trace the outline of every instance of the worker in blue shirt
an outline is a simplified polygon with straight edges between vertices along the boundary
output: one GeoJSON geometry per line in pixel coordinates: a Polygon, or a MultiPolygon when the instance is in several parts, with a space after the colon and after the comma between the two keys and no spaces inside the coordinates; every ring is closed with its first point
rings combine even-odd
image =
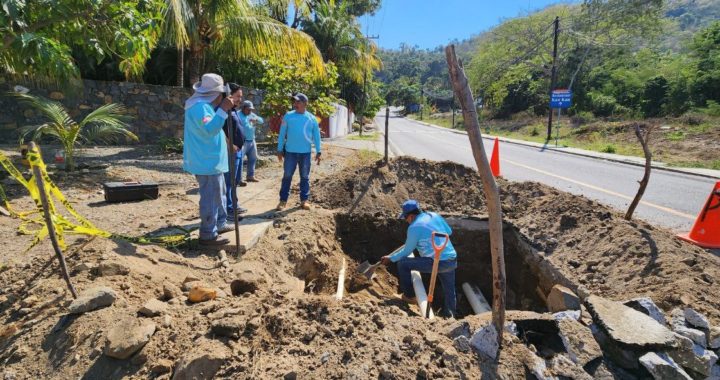
{"type": "Polygon", "coordinates": [[[389,255],[380,258],[384,266],[393,263],[397,263],[398,274],[403,300],[409,303],[415,303],[416,299],[411,279],[411,271],[416,270],[422,273],[431,273],[434,259],[434,250],[432,245],[431,238],[433,232],[447,234],[447,238],[436,236],[435,246],[440,246],[444,243],[444,239],[448,239],[447,246],[441,251],[437,276],[443,289],[444,307],[442,315],[453,318],[456,314],[455,273],[457,267],[456,252],[451,241],[449,241],[452,230],[443,217],[433,212],[425,212],[421,210],[419,203],[415,200],[407,200],[402,205],[402,211],[398,218],[407,221],[409,225],[405,245],[389,255]],[[419,253],[420,257],[409,257],[416,248],[419,253]]]}
{"type": "MultiPolygon", "coordinates": [[[[242,104],[241,112],[238,114],[243,127],[244,137],[244,142],[242,148],[242,156],[247,156],[248,163],[247,168],[247,182],[259,182],[255,177],[255,169],[257,158],[257,149],[255,141],[255,133],[257,127],[263,125],[264,119],[251,111],[255,110],[253,102],[246,99],[242,104]]],[[[240,171],[240,178],[242,178],[242,165],[240,171]]]]}
{"type": "Polygon", "coordinates": [[[308,201],[310,190],[309,178],[311,162],[311,153],[312,145],[315,145],[316,154],[315,158],[318,165],[321,160],[321,149],[319,125],[315,116],[306,109],[308,101],[307,96],[301,93],[293,95],[293,104],[294,110],[287,113],[283,118],[279,134],[277,156],[280,161],[284,161],[284,172],[281,185],[280,196],[280,201],[277,207],[277,211],[282,211],[286,207],[293,175],[298,166],[300,173],[300,205],[302,209],[311,209],[308,201]]]}
{"type": "Polygon", "coordinates": [[[196,177],[199,185],[200,231],[199,241],[201,245],[224,245],[229,244],[229,240],[225,238],[219,238],[219,233],[231,231],[235,228],[226,222],[226,188],[223,174],[228,171],[228,149],[222,128],[234,104],[231,98],[224,98],[223,78],[216,74],[204,74],[200,82],[193,84],[194,94],[185,102],[184,130],[183,169],[196,177]]]}

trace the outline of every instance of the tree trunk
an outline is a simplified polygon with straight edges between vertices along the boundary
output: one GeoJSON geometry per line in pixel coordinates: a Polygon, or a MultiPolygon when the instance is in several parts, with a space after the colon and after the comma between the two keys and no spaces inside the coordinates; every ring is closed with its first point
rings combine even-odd
{"type": "Polygon", "coordinates": [[[643,178],[639,182],[639,188],[637,193],[630,205],[624,217],[627,220],[631,220],[632,216],[644,193],[648,184],[651,171],[651,163],[652,155],[649,149],[648,144],[649,137],[651,130],[648,129],[644,137],[641,131],[639,122],[634,125],[636,135],[642,146],[645,158],[645,169],[643,178]]]}
{"type": "Polygon", "coordinates": [[[203,50],[196,48],[191,48],[190,52],[189,69],[189,83],[192,84],[196,83],[200,80],[201,72],[200,74],[202,63],[203,50]]]}
{"type": "Polygon", "coordinates": [[[184,87],[184,48],[180,48],[176,50],[178,55],[177,60],[176,83],[177,87],[184,87]]]}
{"type": "Polygon", "coordinates": [[[475,104],[464,70],[456,57],[454,45],[450,45],[445,49],[450,76],[454,91],[462,109],[464,125],[467,131],[474,158],[481,178],[488,206],[493,280],[492,320],[498,335],[498,345],[502,348],[503,338],[503,330],[505,313],[506,283],[503,240],[502,212],[498,187],[492,174],[488,160],[482,141],[475,104]]]}

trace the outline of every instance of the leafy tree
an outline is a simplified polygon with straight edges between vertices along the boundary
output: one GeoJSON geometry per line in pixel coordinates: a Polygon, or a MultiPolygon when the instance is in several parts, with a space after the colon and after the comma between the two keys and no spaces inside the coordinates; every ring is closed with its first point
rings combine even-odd
{"type": "Polygon", "coordinates": [[[654,117],[660,115],[665,107],[669,90],[668,80],[661,76],[657,76],[649,80],[645,85],[643,95],[643,99],[641,103],[641,110],[646,117],[654,117]]]}
{"type": "Polygon", "coordinates": [[[2,38],[2,48],[0,52],[0,71],[7,74],[47,82],[53,81],[62,83],[79,78],[79,71],[72,55],[73,50],[80,51],[83,56],[99,62],[111,57],[119,60],[118,68],[128,80],[140,78],[145,68],[145,63],[158,40],[158,23],[160,19],[162,3],[158,0],[121,1],[99,0],[71,0],[39,1],[5,0],[0,8],[0,34],[2,38]]]}
{"type": "Polygon", "coordinates": [[[27,103],[49,120],[43,124],[27,126],[20,128],[21,142],[30,136],[30,140],[37,140],[44,136],[49,136],[58,140],[65,150],[66,168],[69,172],[75,169],[75,163],[74,154],[76,145],[86,142],[109,143],[123,137],[137,141],[137,136],[127,129],[130,125],[126,124],[130,119],[124,106],[114,103],[104,105],[90,113],[79,123],[73,120],[61,104],[47,99],[26,94],[11,94],[22,102],[27,103]]]}
{"type": "Polygon", "coordinates": [[[691,45],[692,56],[697,60],[697,72],[696,77],[692,85],[693,98],[698,105],[704,106],[708,100],[720,102],[720,21],[716,21],[707,28],[697,33],[691,45]]]}

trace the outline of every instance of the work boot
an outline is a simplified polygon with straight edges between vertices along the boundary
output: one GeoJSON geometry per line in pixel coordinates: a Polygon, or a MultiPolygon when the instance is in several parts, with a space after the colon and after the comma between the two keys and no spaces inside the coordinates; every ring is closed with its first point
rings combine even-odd
{"type": "Polygon", "coordinates": [[[244,187],[247,186],[247,182],[240,181],[241,182],[239,182],[236,184],[240,187],[244,187]]]}
{"type": "Polygon", "coordinates": [[[259,180],[258,180],[253,177],[248,177],[246,180],[246,182],[259,182],[259,180]]]}
{"type": "Polygon", "coordinates": [[[219,236],[218,236],[213,239],[199,239],[199,244],[205,246],[221,246],[230,244],[230,240],[226,238],[223,238],[219,236]]]}
{"type": "Polygon", "coordinates": [[[417,302],[417,298],[415,297],[408,297],[403,294],[401,294],[401,300],[409,304],[416,304],[417,302]]]}
{"type": "Polygon", "coordinates": [[[276,209],[278,211],[282,211],[286,208],[287,204],[287,201],[280,201],[277,206],[276,209]]]}
{"type": "Polygon", "coordinates": [[[309,201],[301,201],[300,206],[301,208],[305,210],[309,210],[311,209],[311,205],[310,205],[309,201]]]}

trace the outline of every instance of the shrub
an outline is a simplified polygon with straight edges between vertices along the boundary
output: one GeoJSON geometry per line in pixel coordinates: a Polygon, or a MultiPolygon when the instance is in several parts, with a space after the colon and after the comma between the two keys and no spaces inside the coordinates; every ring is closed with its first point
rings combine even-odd
{"type": "Polygon", "coordinates": [[[601,151],[601,152],[608,153],[616,153],[616,149],[614,145],[610,144],[607,144],[601,151]]]}
{"type": "Polygon", "coordinates": [[[157,144],[162,151],[166,153],[183,153],[183,148],[184,144],[183,140],[175,137],[161,137],[157,142],[157,144]]]}
{"type": "Polygon", "coordinates": [[[589,95],[590,100],[592,109],[595,116],[603,117],[604,116],[610,116],[615,110],[617,106],[617,103],[614,97],[605,95],[600,93],[591,92],[589,95]]]}

